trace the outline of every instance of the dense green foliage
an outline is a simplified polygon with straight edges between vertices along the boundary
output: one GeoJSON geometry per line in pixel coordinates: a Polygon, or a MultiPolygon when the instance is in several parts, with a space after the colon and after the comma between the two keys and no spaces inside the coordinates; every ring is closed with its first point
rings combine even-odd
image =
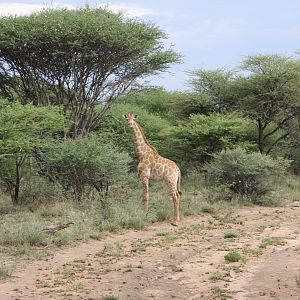
{"type": "Polygon", "coordinates": [[[58,197],[67,195],[73,199],[85,199],[100,194],[102,206],[110,207],[110,192],[130,186],[137,159],[130,130],[122,115],[132,112],[138,116],[138,120],[148,140],[160,154],[178,162],[183,174],[198,174],[205,167],[211,193],[205,194],[209,200],[226,196],[216,190],[223,189],[233,194],[256,201],[274,189],[273,178],[282,174],[287,167],[286,159],[292,162],[292,171],[300,173],[300,64],[298,60],[278,55],[258,55],[246,57],[237,69],[195,70],[189,72],[191,90],[187,92],[174,91],[170,93],[162,88],[149,88],[136,85],[137,80],[164,70],[172,63],[181,61],[179,55],[171,49],[164,49],[166,34],[154,25],[100,8],[93,9],[86,7],[76,10],[46,10],[27,16],[13,16],[0,18],[0,96],[5,99],[0,102],[0,187],[10,195],[15,205],[20,202],[20,191],[31,201],[39,198],[45,185],[56,190],[58,197]]]}
{"type": "Polygon", "coordinates": [[[119,102],[126,104],[131,104],[138,107],[142,108],[151,114],[158,115],[164,119],[168,120],[172,124],[176,125],[179,121],[188,117],[192,114],[201,113],[205,113],[206,106],[205,108],[202,102],[202,98],[194,93],[177,91],[175,92],[168,92],[162,88],[149,88],[135,91],[124,95],[120,97],[119,102]]]}
{"type": "Polygon", "coordinates": [[[76,10],[54,9],[45,10],[28,16],[4,17],[0,19],[0,65],[3,74],[1,80],[2,94],[6,96],[17,94],[23,103],[32,102],[37,105],[62,104],[73,122],[71,136],[86,135],[102,120],[116,97],[133,86],[136,79],[147,75],[151,75],[164,70],[172,63],[180,61],[179,55],[170,49],[165,50],[162,44],[167,35],[153,24],[125,17],[121,13],[115,14],[106,9],[99,8],[93,9],[86,7],[76,10]]]}
{"type": "Polygon", "coordinates": [[[202,113],[206,113],[217,112],[219,113],[231,111],[235,105],[237,100],[236,95],[234,88],[235,76],[234,78],[235,72],[233,71],[227,71],[223,69],[211,70],[205,70],[201,69],[190,72],[192,78],[190,81],[190,83],[193,87],[196,93],[201,96],[202,113]]]}
{"type": "Polygon", "coordinates": [[[193,165],[194,167],[213,157],[215,153],[227,148],[232,148],[239,145],[248,148],[255,147],[251,141],[250,130],[253,125],[250,121],[234,113],[221,114],[217,113],[213,113],[207,116],[201,114],[191,115],[189,119],[182,123],[164,135],[168,137],[169,143],[175,145],[173,150],[169,144],[169,151],[174,152],[176,155],[178,160],[183,157],[188,163],[193,165]]]}
{"type": "Polygon", "coordinates": [[[261,153],[270,153],[275,147],[280,142],[287,139],[295,129],[295,120],[300,114],[300,62],[278,55],[259,55],[247,57],[243,62],[241,67],[242,71],[246,71],[248,75],[237,78],[235,86],[241,99],[239,107],[245,114],[256,122],[258,133],[258,146],[261,153]],[[268,146],[268,140],[273,138],[273,140],[268,146]]]}
{"type": "Polygon", "coordinates": [[[68,140],[48,145],[40,156],[40,165],[45,175],[63,186],[67,190],[71,190],[74,194],[76,199],[80,199],[85,191],[94,188],[99,192],[108,192],[108,187],[117,182],[122,182],[127,174],[130,158],[126,152],[122,152],[109,141],[102,137],[97,137],[93,135],[88,137],[75,140],[68,140]]]}
{"type": "Polygon", "coordinates": [[[207,172],[208,183],[212,185],[222,185],[230,189],[235,194],[247,197],[252,201],[256,202],[271,191],[273,188],[274,179],[284,174],[289,166],[289,162],[287,160],[279,159],[273,159],[269,156],[258,153],[248,153],[244,150],[240,148],[237,148],[232,150],[223,151],[216,155],[214,160],[206,164],[204,168],[207,172]]]}
{"type": "Polygon", "coordinates": [[[63,133],[65,128],[65,121],[60,109],[56,107],[49,106],[45,107],[37,107],[31,104],[22,105],[20,102],[9,102],[1,99],[0,106],[0,161],[1,165],[0,172],[0,179],[1,187],[5,189],[10,193],[12,200],[17,204],[19,200],[19,193],[21,182],[23,175],[23,166],[29,163],[29,159],[34,150],[45,145],[49,139],[54,139],[54,134],[63,133]]]}

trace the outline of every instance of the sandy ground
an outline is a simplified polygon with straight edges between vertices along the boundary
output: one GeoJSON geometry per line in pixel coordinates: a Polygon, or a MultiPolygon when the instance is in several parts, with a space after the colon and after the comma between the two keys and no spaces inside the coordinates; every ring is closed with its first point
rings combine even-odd
{"type": "Polygon", "coordinates": [[[185,218],[177,228],[167,223],[156,224],[141,231],[128,230],[118,234],[112,234],[99,241],[92,240],[72,247],[59,250],[53,256],[39,260],[20,263],[9,278],[0,281],[0,299],[44,299],[198,299],[300,299],[300,202],[294,202],[278,208],[250,207],[225,211],[221,215],[213,216],[209,214],[185,218]],[[235,262],[227,262],[223,257],[232,249],[242,254],[242,260],[235,262]],[[234,238],[225,238],[223,234],[230,230],[239,235],[234,238]]]}

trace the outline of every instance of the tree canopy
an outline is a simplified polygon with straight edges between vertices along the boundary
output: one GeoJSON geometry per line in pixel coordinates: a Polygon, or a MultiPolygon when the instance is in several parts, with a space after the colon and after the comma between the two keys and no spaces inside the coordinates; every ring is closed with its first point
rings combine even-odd
{"type": "Polygon", "coordinates": [[[116,97],[133,86],[137,79],[166,69],[172,63],[180,61],[180,56],[171,49],[164,49],[163,42],[167,35],[155,25],[126,17],[121,13],[115,14],[107,9],[99,8],[93,9],[85,7],[77,10],[49,9],[28,16],[4,17],[0,19],[0,84],[3,95],[12,95],[17,92],[23,104],[31,102],[37,105],[62,104],[73,122],[72,136],[85,135],[101,121],[116,97]]]}
{"type": "Polygon", "coordinates": [[[241,65],[241,70],[247,74],[242,74],[236,81],[235,87],[240,98],[239,107],[244,113],[247,116],[255,121],[258,131],[258,146],[261,153],[269,153],[277,143],[285,139],[291,135],[294,129],[294,122],[300,115],[300,65],[299,61],[278,55],[257,55],[247,57],[241,65]],[[275,137],[272,142],[267,145],[267,141],[271,139],[275,137]]]}

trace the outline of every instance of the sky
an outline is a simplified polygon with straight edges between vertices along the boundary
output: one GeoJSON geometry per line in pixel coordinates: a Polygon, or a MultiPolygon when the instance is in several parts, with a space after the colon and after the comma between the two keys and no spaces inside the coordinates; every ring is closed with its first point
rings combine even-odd
{"type": "Polygon", "coordinates": [[[169,36],[165,43],[166,48],[171,46],[174,50],[182,55],[183,63],[171,66],[167,72],[148,78],[149,84],[161,86],[170,91],[183,91],[191,89],[188,83],[189,78],[188,71],[199,69],[236,68],[247,55],[264,54],[280,54],[292,57],[296,57],[295,51],[300,50],[300,0],[184,0],[151,0],[146,1],[136,0],[105,1],[83,0],[59,0],[55,1],[43,0],[0,0],[0,14],[28,14],[46,7],[53,6],[64,7],[72,9],[81,7],[87,4],[91,7],[96,6],[107,6],[113,10],[121,10],[131,17],[136,17],[144,21],[150,22],[155,24],[169,36]]]}

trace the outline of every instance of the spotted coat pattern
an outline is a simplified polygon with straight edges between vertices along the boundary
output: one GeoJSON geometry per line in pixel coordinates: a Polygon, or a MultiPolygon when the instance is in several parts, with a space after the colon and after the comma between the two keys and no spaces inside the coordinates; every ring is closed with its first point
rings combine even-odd
{"type": "Polygon", "coordinates": [[[143,186],[143,192],[144,210],[148,212],[149,188],[149,180],[164,181],[172,193],[174,209],[174,224],[176,225],[180,218],[179,212],[180,190],[180,183],[181,175],[180,170],[174,161],[172,161],[159,155],[157,151],[147,140],[140,126],[136,121],[136,115],[129,113],[123,116],[128,121],[133,137],[137,155],[139,160],[139,163],[137,168],[139,176],[143,186]]]}

